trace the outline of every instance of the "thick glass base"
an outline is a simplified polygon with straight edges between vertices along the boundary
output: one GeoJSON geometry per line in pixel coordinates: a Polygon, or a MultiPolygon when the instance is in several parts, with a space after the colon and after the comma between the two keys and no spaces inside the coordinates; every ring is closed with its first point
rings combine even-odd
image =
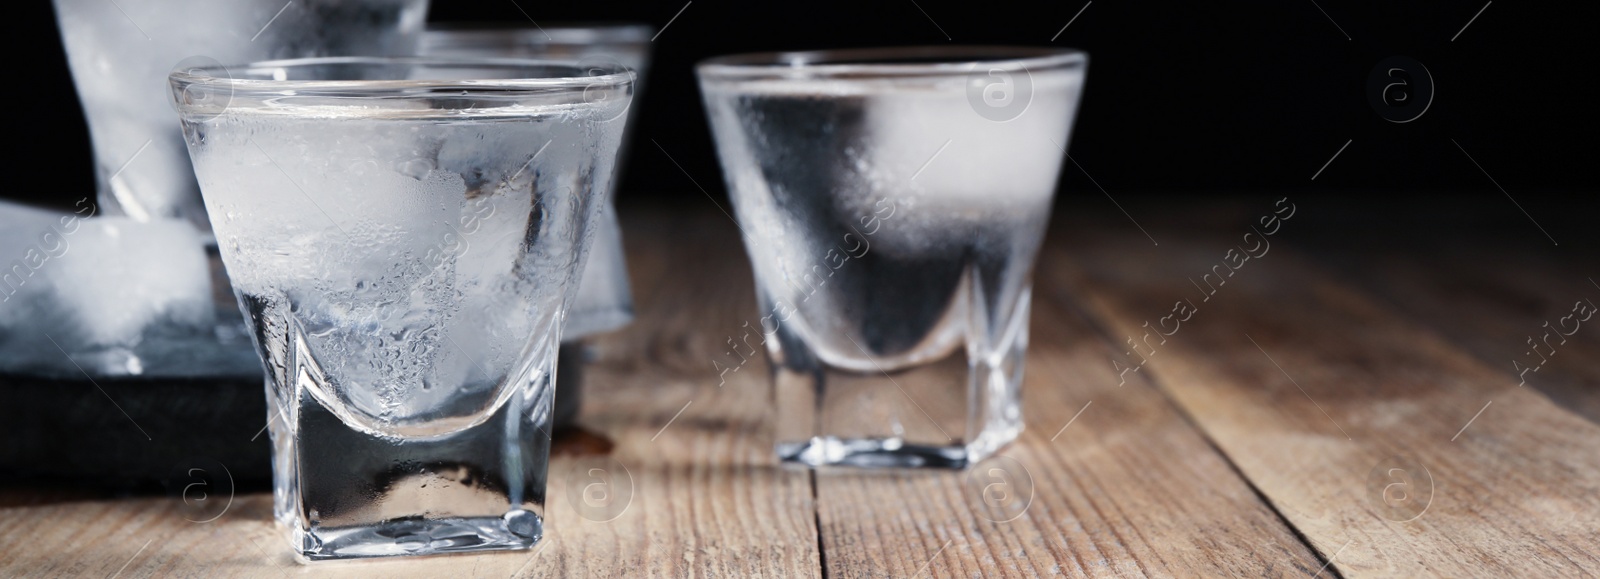
{"type": "Polygon", "coordinates": [[[447,519],[405,519],[386,521],[375,525],[332,528],[316,528],[304,533],[297,531],[300,555],[309,560],[319,560],[440,554],[456,552],[495,550],[514,550],[531,548],[542,538],[543,526],[541,517],[529,511],[515,510],[500,518],[486,517],[447,519]]]}
{"type": "Polygon", "coordinates": [[[296,404],[273,422],[276,517],[301,561],[420,555],[532,548],[544,535],[543,518],[549,444],[551,379],[545,378],[525,387],[479,424],[441,436],[425,437],[380,436],[352,428],[302,388],[296,404]]]}
{"type": "Polygon", "coordinates": [[[775,446],[780,462],[816,467],[825,466],[846,466],[872,468],[916,468],[920,467],[962,469],[980,461],[1011,439],[1001,441],[989,449],[977,450],[964,446],[942,446],[910,444],[899,438],[845,439],[830,437],[817,437],[805,442],[780,442],[775,446]]]}
{"type": "Polygon", "coordinates": [[[814,467],[841,466],[872,468],[965,468],[987,458],[1017,438],[1023,428],[1019,395],[1027,340],[1026,293],[999,339],[955,348],[937,360],[888,368],[872,359],[871,370],[844,369],[826,364],[802,341],[779,330],[782,347],[775,350],[780,357],[774,363],[776,453],[780,462],[814,467]]]}

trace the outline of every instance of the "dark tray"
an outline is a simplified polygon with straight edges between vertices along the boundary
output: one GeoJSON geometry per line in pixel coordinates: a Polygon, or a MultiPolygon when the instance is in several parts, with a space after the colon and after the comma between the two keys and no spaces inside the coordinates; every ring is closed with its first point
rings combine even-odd
{"type": "MultiPolygon", "coordinates": [[[[259,377],[209,378],[100,377],[93,380],[43,377],[0,373],[0,472],[9,477],[54,480],[69,484],[136,489],[191,479],[188,469],[221,464],[241,487],[270,481],[270,450],[263,379],[259,377]]],[[[572,424],[577,415],[585,357],[581,341],[560,346],[554,418],[557,430],[572,424]]]]}

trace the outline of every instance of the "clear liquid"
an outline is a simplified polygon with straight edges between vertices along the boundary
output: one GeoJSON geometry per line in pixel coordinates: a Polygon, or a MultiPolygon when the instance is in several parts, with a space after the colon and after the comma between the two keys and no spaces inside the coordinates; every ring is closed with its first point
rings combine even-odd
{"type": "Polygon", "coordinates": [[[278,516],[301,555],[311,559],[364,557],[525,548],[541,538],[555,365],[562,315],[577,279],[586,232],[595,224],[608,182],[622,123],[595,125],[561,112],[501,119],[349,118],[337,122],[232,112],[185,126],[223,257],[268,372],[278,516]]]}
{"type": "Polygon", "coordinates": [[[1025,348],[1029,279],[1048,216],[1064,145],[1079,85],[1066,79],[1043,79],[1025,116],[999,124],[974,114],[958,77],[952,86],[895,87],[877,91],[824,82],[705,83],[706,101],[757,279],[765,327],[776,332],[766,343],[774,365],[778,420],[778,453],[782,459],[810,464],[849,464],[861,466],[961,466],[1012,439],[1021,428],[1017,397],[1025,348]]]}

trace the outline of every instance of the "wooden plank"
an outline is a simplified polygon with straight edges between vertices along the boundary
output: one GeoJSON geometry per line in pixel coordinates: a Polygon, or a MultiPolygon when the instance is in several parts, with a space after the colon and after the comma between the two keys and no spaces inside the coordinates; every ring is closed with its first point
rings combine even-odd
{"type": "Polygon", "coordinates": [[[986,461],[970,472],[866,472],[855,470],[822,470],[816,477],[820,526],[828,574],[841,577],[1116,576],[1308,576],[1316,573],[1322,563],[1159,392],[1135,374],[1122,386],[1106,360],[1111,351],[1080,315],[1067,310],[1046,283],[1035,290],[1030,349],[1023,392],[1026,429],[1019,441],[1000,453],[1016,462],[986,461]],[[980,487],[967,484],[970,476],[1007,485],[999,490],[1022,493],[1030,480],[1034,499],[1010,522],[985,507],[980,487]]]}
{"type": "Polygon", "coordinates": [[[1068,261],[1072,266],[1041,271],[1082,297],[1113,336],[1143,341],[1145,321],[1157,326],[1179,300],[1191,300],[1198,311],[1163,343],[1158,335],[1126,361],[1150,360],[1144,367],[1268,499],[1345,576],[1418,576],[1594,575],[1600,569],[1600,428],[1515,384],[1503,367],[1486,365],[1314,266],[1289,247],[1293,225],[1284,225],[1268,255],[1246,263],[1204,300],[1192,281],[1222,262],[1227,249],[1256,242],[1240,238],[1251,229],[1241,225],[1185,239],[1166,231],[1158,247],[1136,232],[1117,236],[1081,233],[1049,251],[1047,259],[1068,261]],[[1397,454],[1414,463],[1383,464],[1397,454]]]}
{"type": "Polygon", "coordinates": [[[1525,383],[1550,397],[1555,403],[1593,421],[1600,422],[1600,356],[1600,319],[1585,324],[1573,310],[1580,302],[1590,307],[1600,303],[1600,271],[1580,259],[1562,259],[1539,252],[1511,252],[1460,239],[1448,249],[1432,249],[1400,255],[1378,253],[1318,252],[1317,257],[1336,267],[1341,276],[1395,305],[1397,310],[1435,330],[1488,365],[1512,374],[1514,383],[1525,383]]]}
{"type": "MultiPolygon", "coordinates": [[[[682,576],[733,577],[815,577],[820,571],[810,483],[805,473],[775,469],[771,455],[771,437],[763,432],[771,409],[766,391],[723,386],[710,361],[726,336],[754,309],[748,268],[738,248],[735,226],[720,214],[692,213],[673,219],[650,218],[627,222],[630,272],[634,274],[639,317],[627,330],[606,336],[596,344],[597,360],[590,369],[581,424],[609,434],[618,444],[611,457],[627,468],[634,483],[633,504],[614,521],[600,522],[579,518],[569,504],[556,512],[562,524],[553,535],[548,575],[593,577],[682,576]]],[[[567,503],[568,486],[597,461],[592,458],[554,461],[549,492],[552,502],[567,503]],[[564,472],[580,475],[572,480],[556,475],[564,472]]]]}
{"type": "MultiPolygon", "coordinates": [[[[343,576],[429,577],[448,576],[728,577],[735,576],[800,577],[820,574],[812,493],[807,473],[779,470],[771,464],[770,437],[759,436],[769,406],[764,390],[717,388],[718,378],[700,344],[711,346],[746,310],[725,308],[727,301],[750,298],[748,269],[736,281],[701,275],[706,255],[716,256],[735,271],[745,262],[729,251],[720,225],[704,220],[678,224],[669,219],[628,223],[630,270],[638,287],[639,319],[628,329],[596,341],[599,359],[589,372],[581,424],[614,440],[611,457],[625,467],[633,491],[627,508],[607,522],[582,518],[568,496],[569,485],[594,481],[580,477],[593,467],[616,468],[599,456],[560,456],[552,460],[547,500],[547,537],[535,551],[397,560],[295,564],[271,522],[271,497],[263,494],[238,495],[223,516],[207,523],[189,523],[178,499],[162,498],[48,504],[0,509],[0,576],[59,575],[212,577],[343,576]]],[[[614,471],[608,490],[619,498],[625,486],[614,471]]]]}

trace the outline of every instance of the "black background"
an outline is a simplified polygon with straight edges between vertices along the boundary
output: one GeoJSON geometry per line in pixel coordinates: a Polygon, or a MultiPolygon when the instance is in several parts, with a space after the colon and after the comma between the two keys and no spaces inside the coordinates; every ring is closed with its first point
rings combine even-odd
{"type": "MultiPolygon", "coordinates": [[[[1088,81],[1070,151],[1086,172],[1134,214],[1173,212],[1172,197],[1194,200],[1290,193],[1340,203],[1352,213],[1388,214],[1383,202],[1413,202],[1402,211],[1467,211],[1524,221],[1512,198],[1541,223],[1587,218],[1594,213],[1597,102],[1594,45],[1600,18],[1590,2],[1447,2],[1441,1],[1356,3],[1342,0],[1247,2],[1145,2],[1114,0],[1043,2],[1002,1],[943,3],[926,0],[783,2],[696,1],[692,3],[608,2],[435,1],[431,20],[559,23],[568,20],[640,21],[660,27],[684,10],[656,40],[648,95],[634,110],[638,124],[620,194],[621,205],[711,204],[684,172],[720,202],[725,195],[691,68],[699,58],[734,52],[916,44],[1008,44],[1076,47],[1092,55],[1088,81]],[[1376,62],[1393,55],[1407,55],[1427,65],[1438,88],[1425,116],[1405,125],[1385,121],[1366,103],[1367,79],[1376,62]],[[1350,144],[1318,177],[1311,178],[1348,140],[1350,144]],[[652,138],[684,167],[682,171],[651,143],[652,138]]],[[[6,47],[14,79],[4,122],[15,175],[0,196],[64,206],[94,188],[87,133],[69,77],[50,3],[34,0],[11,6],[6,47]]],[[[1062,175],[1062,207],[1102,209],[1112,206],[1083,173],[1069,164],[1062,175]]]]}

